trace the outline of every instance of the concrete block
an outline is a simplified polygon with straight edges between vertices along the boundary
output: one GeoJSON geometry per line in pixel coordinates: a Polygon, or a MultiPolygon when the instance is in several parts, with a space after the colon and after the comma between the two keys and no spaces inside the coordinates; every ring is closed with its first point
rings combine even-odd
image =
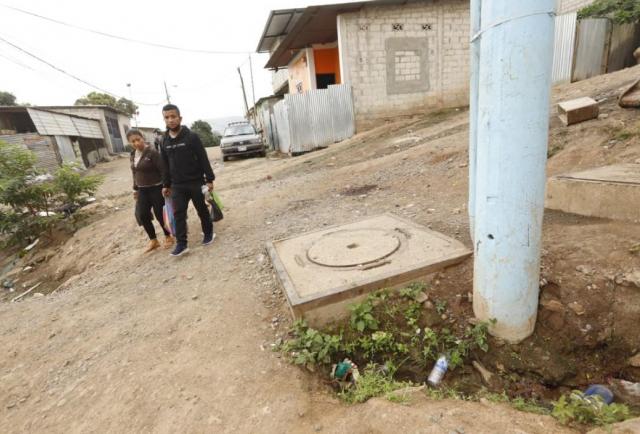
{"type": "Polygon", "coordinates": [[[562,102],[558,104],[558,114],[561,121],[566,125],[570,125],[592,119],[597,118],[599,114],[599,107],[597,102],[593,99],[589,97],[585,97],[562,102]]]}
{"type": "Polygon", "coordinates": [[[304,317],[313,326],[326,324],[349,314],[348,305],[353,304],[374,290],[402,286],[449,266],[455,265],[471,255],[471,251],[460,242],[389,213],[346,225],[330,228],[267,244],[267,249],[286,294],[294,318],[304,317]]]}
{"type": "Polygon", "coordinates": [[[634,221],[640,221],[640,164],[623,164],[619,165],[607,166],[570,174],[554,176],[547,181],[546,208],[587,216],[634,221]]]}

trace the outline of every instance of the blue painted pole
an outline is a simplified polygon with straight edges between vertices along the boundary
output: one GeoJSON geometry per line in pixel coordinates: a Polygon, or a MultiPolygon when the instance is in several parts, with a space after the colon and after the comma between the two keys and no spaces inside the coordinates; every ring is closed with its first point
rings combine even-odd
{"type": "Polygon", "coordinates": [[[490,0],[481,2],[480,30],[471,36],[473,42],[479,41],[479,53],[475,166],[475,199],[474,245],[475,249],[473,306],[476,317],[482,320],[498,320],[490,329],[491,333],[510,342],[520,342],[534,331],[538,306],[540,253],[544,198],[554,28],[555,0],[490,0]]]}
{"type": "MultiPolygon", "coordinates": [[[[476,38],[471,44],[470,95],[470,103],[469,114],[470,118],[469,137],[469,190],[468,209],[470,232],[471,239],[474,240],[476,191],[475,190],[476,174],[477,122],[478,86],[478,75],[480,55],[480,39],[476,38]]],[[[480,30],[481,0],[470,0],[470,7],[471,35],[477,34],[480,30]]]]}

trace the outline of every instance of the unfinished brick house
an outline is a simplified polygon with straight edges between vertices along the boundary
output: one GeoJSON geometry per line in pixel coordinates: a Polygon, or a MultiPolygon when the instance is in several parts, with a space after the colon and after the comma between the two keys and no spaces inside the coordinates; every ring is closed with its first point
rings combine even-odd
{"type": "Polygon", "coordinates": [[[274,80],[274,94],[287,85],[289,93],[300,93],[342,83],[350,84],[353,89],[353,101],[358,129],[377,123],[380,119],[419,112],[428,109],[466,105],[468,101],[469,77],[469,0],[378,0],[366,2],[313,6],[302,9],[276,10],[271,12],[258,46],[258,51],[271,53],[266,68],[276,71],[288,68],[288,78],[280,73],[281,80],[274,80]]]}

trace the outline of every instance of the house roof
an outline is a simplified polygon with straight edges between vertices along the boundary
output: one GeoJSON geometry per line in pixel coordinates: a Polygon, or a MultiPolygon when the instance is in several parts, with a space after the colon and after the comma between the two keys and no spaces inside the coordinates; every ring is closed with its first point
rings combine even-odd
{"type": "Polygon", "coordinates": [[[256,52],[261,53],[270,52],[277,39],[288,34],[304,11],[304,9],[285,9],[281,10],[271,10],[261,37],[256,52]]]}
{"type": "Polygon", "coordinates": [[[0,113],[22,113],[30,118],[38,134],[45,135],[77,136],[81,137],[104,139],[104,137],[98,121],[88,118],[71,114],[61,113],[50,110],[45,110],[38,107],[12,106],[0,106],[0,113]]]}
{"type": "Polygon", "coordinates": [[[270,69],[283,67],[287,66],[297,50],[316,44],[335,42],[337,38],[337,16],[343,13],[358,11],[365,6],[394,5],[403,5],[417,0],[373,0],[346,3],[311,6],[294,13],[289,10],[289,15],[285,14],[285,10],[277,11],[271,11],[261,38],[258,45],[258,52],[272,52],[271,56],[265,67],[270,69]],[[284,26],[282,22],[286,16],[292,16],[291,22],[284,26]],[[278,38],[282,38],[278,46],[272,51],[274,45],[278,38]]]}
{"type": "Polygon", "coordinates": [[[40,111],[48,112],[52,113],[61,114],[75,118],[95,121],[95,119],[79,115],[74,114],[62,113],[52,110],[47,107],[35,106],[0,106],[0,113],[22,113],[29,114],[28,109],[36,109],[40,111]]]}
{"type": "Polygon", "coordinates": [[[124,116],[130,117],[126,112],[122,111],[110,106],[104,105],[76,105],[64,106],[60,106],[37,106],[37,108],[42,109],[58,110],[63,109],[102,109],[107,110],[121,114],[126,115],[124,116]]]}

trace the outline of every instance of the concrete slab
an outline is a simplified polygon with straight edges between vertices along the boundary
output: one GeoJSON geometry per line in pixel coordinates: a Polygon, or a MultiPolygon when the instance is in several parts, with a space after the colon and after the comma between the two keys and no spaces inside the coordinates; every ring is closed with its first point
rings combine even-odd
{"type": "Polygon", "coordinates": [[[623,220],[640,221],[640,164],[621,164],[602,167],[579,172],[551,177],[547,182],[546,208],[588,216],[623,220]]]}
{"type": "Polygon", "coordinates": [[[564,125],[570,125],[592,119],[597,118],[599,114],[599,108],[598,104],[594,99],[587,97],[583,97],[572,100],[562,102],[558,104],[558,114],[564,125]]]}
{"type": "Polygon", "coordinates": [[[348,305],[357,302],[376,289],[397,287],[424,277],[441,269],[459,263],[473,253],[461,243],[415,223],[390,214],[385,214],[350,224],[328,228],[294,237],[267,243],[267,249],[286,294],[294,318],[304,317],[311,325],[322,325],[348,314],[348,305]]]}

